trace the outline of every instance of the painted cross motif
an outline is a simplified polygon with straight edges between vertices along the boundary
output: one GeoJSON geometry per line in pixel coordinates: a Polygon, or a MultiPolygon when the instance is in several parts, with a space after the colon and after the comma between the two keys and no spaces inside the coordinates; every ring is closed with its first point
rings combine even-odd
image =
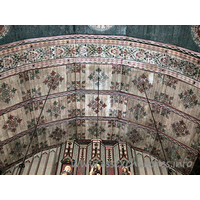
{"type": "Polygon", "coordinates": [[[119,82],[115,82],[111,81],[111,84],[110,89],[113,90],[120,90],[120,87],[121,83],[119,82]]]}
{"type": "Polygon", "coordinates": [[[23,82],[29,81],[28,71],[23,72],[19,73],[20,84],[25,83],[23,82]]]}
{"type": "Polygon", "coordinates": [[[84,140],[85,138],[85,133],[77,133],[77,139],[80,140],[84,140]]]}
{"type": "MultiPolygon", "coordinates": [[[[160,131],[164,133],[165,133],[165,131],[166,125],[164,125],[160,122],[156,122],[158,121],[154,122],[156,123],[156,128],[157,126],[158,131],[160,131]]],[[[155,128],[155,125],[153,120],[151,119],[149,119],[150,123],[149,121],[148,126],[155,128]]]]}
{"type": "Polygon", "coordinates": [[[134,129],[129,132],[125,134],[128,136],[129,140],[131,140],[132,143],[136,143],[142,141],[143,139],[140,135],[140,133],[135,129],[134,129]]]}
{"type": "Polygon", "coordinates": [[[183,92],[178,95],[179,97],[182,101],[186,110],[188,108],[193,108],[194,106],[199,105],[198,99],[196,95],[194,93],[192,89],[188,90],[187,90],[183,92]]]}
{"type": "Polygon", "coordinates": [[[30,80],[34,80],[36,77],[36,79],[40,79],[39,72],[39,71],[37,68],[36,70],[24,71],[26,72],[19,73],[20,84],[21,84],[30,80]],[[30,75],[30,79],[29,77],[30,75]]]}
{"type": "Polygon", "coordinates": [[[62,105],[57,101],[54,101],[53,105],[51,105],[49,109],[46,111],[50,116],[54,116],[56,118],[62,113],[60,112],[66,108],[66,107],[62,105]]]}
{"type": "Polygon", "coordinates": [[[52,132],[50,136],[49,137],[57,141],[60,141],[65,134],[66,136],[66,132],[59,128],[59,127],[55,127],[57,128],[53,131],[52,132]]]}
{"type": "MultiPolygon", "coordinates": [[[[35,118],[31,119],[31,121],[27,121],[27,128],[29,129],[35,127],[37,123],[38,119],[39,118],[35,118]]],[[[39,120],[38,124],[41,124],[45,123],[44,116],[41,116],[40,121],[39,120]]]]}
{"type": "Polygon", "coordinates": [[[100,134],[104,133],[106,130],[101,126],[100,126],[96,123],[95,122],[94,126],[93,126],[88,129],[89,133],[96,137],[100,136],[100,134]]]}
{"type": "Polygon", "coordinates": [[[171,126],[172,126],[172,129],[173,131],[176,135],[178,137],[189,135],[190,135],[190,133],[187,129],[186,125],[182,119],[181,121],[173,123],[171,126]]]}
{"type": "Polygon", "coordinates": [[[128,99],[129,98],[121,95],[116,96],[118,95],[110,95],[110,101],[113,105],[113,103],[117,103],[127,105],[128,99]]]}
{"type": "Polygon", "coordinates": [[[88,78],[94,82],[94,84],[98,86],[98,84],[100,85],[106,82],[106,79],[107,81],[109,77],[105,74],[107,73],[102,72],[102,71],[99,67],[98,69],[91,73],[88,77],[88,78]]]}
{"type": "Polygon", "coordinates": [[[122,66],[122,75],[129,76],[130,78],[131,74],[131,68],[130,67],[122,66]]]}
{"type": "Polygon", "coordinates": [[[13,87],[5,83],[4,82],[1,86],[0,91],[0,101],[2,101],[8,104],[12,98],[13,98],[15,93],[17,89],[16,89],[13,87]]]}
{"type": "Polygon", "coordinates": [[[139,91],[142,93],[144,92],[144,90],[145,87],[145,90],[149,90],[152,86],[153,88],[153,86],[149,81],[147,77],[146,78],[145,74],[143,74],[137,78],[136,76],[135,79],[132,81],[139,91]],[[144,86],[144,87],[143,89],[143,84],[144,86]]]}
{"type": "Polygon", "coordinates": [[[155,93],[154,99],[157,101],[163,102],[164,103],[170,105],[172,104],[173,97],[171,97],[168,95],[164,93],[160,93],[160,95],[156,90],[155,93]]]}
{"type": "Polygon", "coordinates": [[[26,115],[27,113],[41,109],[42,109],[43,105],[43,101],[38,101],[31,103],[24,106],[25,111],[26,115]]]}
{"type": "Polygon", "coordinates": [[[107,140],[114,140],[119,141],[123,141],[123,136],[122,136],[119,134],[111,133],[107,133],[107,140]]]}
{"type": "Polygon", "coordinates": [[[9,119],[7,120],[5,125],[3,127],[4,130],[8,130],[12,132],[15,132],[20,123],[21,123],[22,119],[20,119],[20,118],[16,116],[11,115],[7,118],[9,119]]]}
{"type": "Polygon", "coordinates": [[[55,90],[64,79],[64,78],[59,75],[61,74],[54,72],[56,71],[52,71],[46,78],[46,79],[42,82],[50,88],[52,84],[52,89],[55,90]]]}
{"type": "Polygon", "coordinates": [[[129,110],[132,114],[133,112],[134,117],[136,120],[144,118],[145,115],[146,117],[147,113],[145,111],[144,106],[142,106],[139,104],[138,104],[135,106],[130,108],[129,110]]]}
{"type": "Polygon", "coordinates": [[[176,89],[176,85],[178,84],[178,80],[172,77],[164,75],[158,74],[158,78],[159,78],[158,82],[160,82],[165,85],[174,89],[176,89]]]}
{"type": "Polygon", "coordinates": [[[122,65],[113,65],[112,68],[112,74],[116,74],[114,73],[118,74],[121,74],[121,69],[122,71],[121,66],[122,65]]]}
{"type": "Polygon", "coordinates": [[[168,119],[169,119],[169,115],[171,112],[171,111],[161,106],[154,103],[152,103],[152,111],[153,113],[156,112],[154,113],[159,114],[167,118],[168,119]]]}
{"type": "Polygon", "coordinates": [[[98,111],[101,110],[106,107],[108,106],[104,103],[103,102],[101,99],[97,97],[97,98],[94,99],[96,100],[92,100],[87,106],[91,108],[96,114],[100,112],[98,111]]]}

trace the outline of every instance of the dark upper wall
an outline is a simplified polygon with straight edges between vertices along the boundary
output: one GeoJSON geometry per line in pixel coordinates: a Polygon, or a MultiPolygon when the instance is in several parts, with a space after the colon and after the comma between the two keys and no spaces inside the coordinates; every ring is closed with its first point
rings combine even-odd
{"type": "Polygon", "coordinates": [[[200,52],[200,47],[194,42],[191,30],[192,26],[180,25],[122,25],[118,25],[114,26],[108,30],[104,31],[97,31],[86,25],[11,25],[9,31],[4,38],[0,39],[0,45],[8,43],[25,39],[34,38],[53,36],[59,35],[82,34],[91,34],[114,35],[121,35],[150,40],[159,42],[172,44],[177,46],[182,47],[198,52],[200,52]]]}

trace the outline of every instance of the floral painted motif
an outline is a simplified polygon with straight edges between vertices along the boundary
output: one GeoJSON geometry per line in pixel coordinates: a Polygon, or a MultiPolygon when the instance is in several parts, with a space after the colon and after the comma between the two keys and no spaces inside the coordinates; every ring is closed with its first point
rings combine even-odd
{"type": "Polygon", "coordinates": [[[19,73],[20,84],[24,83],[25,82],[29,81],[28,71],[24,71],[26,72],[19,73]]]}
{"type": "Polygon", "coordinates": [[[8,119],[4,125],[3,128],[4,130],[8,130],[12,132],[15,132],[20,123],[21,123],[22,119],[21,119],[17,116],[10,115],[8,118],[8,119]]]}
{"type": "Polygon", "coordinates": [[[24,71],[26,72],[19,73],[20,84],[21,84],[30,80],[39,79],[40,79],[39,72],[39,71],[37,68],[36,70],[24,71]]]}
{"type": "Polygon", "coordinates": [[[145,74],[143,74],[137,78],[135,75],[135,79],[132,81],[139,91],[142,93],[144,92],[144,90],[145,87],[145,90],[149,90],[152,86],[153,88],[153,86],[149,81],[145,74]],[[143,89],[143,84],[144,86],[144,87],[143,89]]]}
{"type": "Polygon", "coordinates": [[[31,99],[31,90],[30,89],[28,90],[25,92],[26,91],[22,91],[22,99],[23,101],[27,101],[27,100],[31,99]]]}
{"type": "Polygon", "coordinates": [[[85,120],[76,120],[76,126],[79,127],[80,126],[85,127],[85,120]]]}
{"type": "Polygon", "coordinates": [[[79,102],[85,102],[85,94],[76,94],[76,101],[79,102]]]}
{"type": "Polygon", "coordinates": [[[38,89],[34,88],[32,90],[32,98],[40,97],[41,95],[41,87],[37,88],[38,89]]]}
{"type": "Polygon", "coordinates": [[[77,133],[77,139],[80,140],[84,140],[85,138],[85,133],[77,133]]]}
{"type": "Polygon", "coordinates": [[[129,98],[121,95],[116,96],[118,95],[110,95],[110,99],[112,99],[110,101],[113,105],[113,103],[117,103],[127,105],[128,99],[129,98]]]}
{"type": "Polygon", "coordinates": [[[176,85],[178,84],[178,80],[177,79],[170,76],[158,74],[158,77],[159,81],[157,82],[162,82],[162,84],[163,84],[174,89],[176,89],[176,85]]]}
{"type": "Polygon", "coordinates": [[[54,72],[56,71],[52,71],[46,78],[43,82],[43,83],[49,87],[50,89],[50,87],[54,90],[57,88],[64,79],[64,78],[59,75],[61,74],[54,72]]]}
{"type": "Polygon", "coordinates": [[[62,105],[57,101],[54,101],[53,105],[51,105],[49,109],[46,111],[50,116],[54,116],[56,118],[62,113],[60,112],[66,108],[66,107],[62,105]]]}
{"type": "Polygon", "coordinates": [[[186,63],[185,66],[185,74],[191,77],[195,76],[198,72],[199,68],[200,67],[196,66],[192,63],[186,63]]]}
{"type": "Polygon", "coordinates": [[[136,129],[134,129],[129,132],[125,134],[127,135],[129,140],[133,143],[136,143],[142,141],[143,139],[140,134],[136,129]]]}
{"type": "Polygon", "coordinates": [[[99,136],[105,132],[106,130],[101,126],[100,126],[96,123],[95,122],[94,126],[90,127],[88,130],[89,133],[93,135],[92,136],[98,137],[99,136]]]}
{"type": "Polygon", "coordinates": [[[153,64],[159,67],[168,68],[166,69],[171,69],[181,74],[189,76],[195,80],[197,80],[196,70],[198,69],[198,65],[191,62],[187,61],[182,58],[177,58],[174,56],[167,55],[162,53],[148,50],[144,48],[140,49],[137,47],[115,45],[107,44],[101,45],[93,43],[87,44],[81,43],[83,44],[70,45],[72,44],[60,45],[57,46],[55,45],[47,47],[37,47],[32,50],[24,50],[20,53],[18,52],[10,53],[10,55],[0,58],[0,72],[8,71],[8,70],[16,68],[18,66],[22,66],[25,62],[28,63],[40,62],[44,61],[48,59],[52,59],[53,60],[61,57],[64,58],[75,57],[73,56],[80,57],[94,57],[115,58],[124,59],[143,62],[153,64]]]}
{"type": "Polygon", "coordinates": [[[128,92],[129,88],[129,84],[122,82],[121,83],[121,91],[123,91],[128,92]]]}
{"type": "Polygon", "coordinates": [[[0,101],[2,101],[8,104],[12,98],[13,98],[15,93],[15,92],[18,90],[13,87],[5,83],[4,82],[1,86],[0,91],[0,101]]]}
{"type": "MultiPolygon", "coordinates": [[[[27,121],[27,128],[29,129],[35,127],[37,123],[38,119],[39,118],[35,118],[31,119],[31,121],[27,121]]],[[[38,124],[41,124],[45,123],[44,116],[41,116],[40,121],[39,120],[38,124]]]]}
{"type": "Polygon", "coordinates": [[[76,112],[77,112],[77,116],[85,116],[85,109],[77,109],[76,112]]]}
{"type": "Polygon", "coordinates": [[[90,102],[87,106],[90,108],[97,114],[100,113],[98,112],[102,110],[106,107],[108,106],[104,103],[103,102],[100,98],[96,97],[98,98],[96,98],[90,102]]]}
{"type": "Polygon", "coordinates": [[[186,135],[190,135],[190,133],[186,126],[186,125],[182,119],[181,121],[177,122],[175,122],[171,125],[172,127],[173,132],[175,133],[177,137],[186,136],[186,135]]]}
{"type": "Polygon", "coordinates": [[[170,57],[170,56],[163,54],[164,55],[160,54],[161,55],[157,54],[156,55],[157,59],[155,60],[157,64],[161,65],[162,67],[166,67],[170,66],[173,62],[171,58],[170,57]]]}
{"type": "Polygon", "coordinates": [[[107,138],[106,136],[107,140],[109,140],[122,141],[123,141],[123,136],[122,136],[119,134],[111,133],[107,133],[107,138]]]}
{"type": "Polygon", "coordinates": [[[130,78],[131,74],[131,68],[130,67],[122,66],[122,75],[129,76],[130,78]]]}
{"type": "Polygon", "coordinates": [[[62,57],[64,53],[64,49],[62,47],[58,46],[54,49],[53,50],[53,56],[54,54],[56,58],[61,58],[62,57]]]}
{"type": "MultiPolygon", "coordinates": [[[[166,125],[164,125],[160,122],[156,122],[158,121],[154,122],[156,123],[156,126],[158,130],[159,131],[163,133],[165,133],[166,125]]],[[[148,123],[148,127],[149,126],[155,129],[155,125],[153,120],[151,119],[149,119],[150,123],[148,123]]]]}
{"type": "Polygon", "coordinates": [[[78,116],[85,116],[85,109],[70,109],[72,110],[68,110],[68,114],[69,112],[68,117],[71,118],[78,116]]]}
{"type": "Polygon", "coordinates": [[[25,92],[26,91],[22,91],[22,100],[25,101],[30,100],[28,99],[35,98],[41,96],[41,87],[37,88],[39,89],[33,88],[32,90],[30,89],[25,92]]]}
{"type": "Polygon", "coordinates": [[[82,56],[87,56],[88,52],[90,53],[90,50],[91,46],[83,45],[79,45],[81,46],[78,46],[77,50],[76,50],[79,55],[82,56]]]}
{"type": "Polygon", "coordinates": [[[67,101],[68,105],[70,103],[76,102],[76,94],[70,94],[72,95],[68,95],[67,97],[67,101]]]}
{"type": "Polygon", "coordinates": [[[116,117],[121,118],[125,118],[126,114],[126,111],[118,110],[118,116],[116,117]]]}
{"type": "Polygon", "coordinates": [[[121,74],[121,72],[122,68],[121,65],[113,65],[112,68],[112,74],[121,74]]]}
{"type": "MultiPolygon", "coordinates": [[[[42,127],[44,128],[37,128],[35,135],[34,132],[35,131],[33,128],[33,130],[29,132],[29,136],[32,136],[34,133],[34,137],[37,138],[39,136],[46,134],[46,130],[47,132],[46,128],[42,127]]],[[[33,126],[35,126],[35,123],[33,123],[33,126]]]]}
{"type": "Polygon", "coordinates": [[[28,59],[33,62],[37,60],[39,56],[39,53],[36,51],[30,51],[28,54],[28,59]]]}
{"type": "Polygon", "coordinates": [[[110,95],[110,102],[111,104],[115,103],[119,103],[119,96],[115,95],[110,95]]]}
{"type": "Polygon", "coordinates": [[[160,95],[156,90],[155,93],[154,100],[165,103],[166,104],[171,105],[172,103],[173,97],[171,97],[168,95],[164,93],[160,93],[160,95]]]}
{"type": "Polygon", "coordinates": [[[39,72],[39,70],[37,69],[35,70],[30,70],[29,72],[30,80],[40,79],[39,72]]]}
{"type": "Polygon", "coordinates": [[[38,101],[31,103],[24,106],[25,111],[26,115],[27,113],[41,109],[42,109],[43,105],[43,101],[38,101]]]}
{"type": "Polygon", "coordinates": [[[109,116],[114,117],[118,117],[118,110],[116,109],[109,109],[109,116]]]}
{"type": "Polygon", "coordinates": [[[120,90],[120,87],[121,83],[117,82],[115,82],[111,81],[111,84],[110,89],[113,90],[120,90]]]}
{"type": "Polygon", "coordinates": [[[85,81],[70,81],[72,82],[67,82],[67,90],[76,90],[85,89],[85,81]]]}
{"type": "Polygon", "coordinates": [[[138,104],[135,106],[130,108],[129,110],[132,114],[133,113],[135,119],[138,120],[144,118],[147,114],[145,111],[144,106],[142,106],[139,104],[138,104]]]}
{"type": "Polygon", "coordinates": [[[181,157],[178,153],[177,148],[174,146],[170,147],[172,146],[170,146],[164,149],[164,150],[167,157],[167,159],[170,159],[168,160],[173,161],[178,159],[178,161],[181,157]]]}
{"type": "Polygon", "coordinates": [[[116,127],[117,125],[116,121],[108,121],[108,127],[116,127]]]}
{"type": "Polygon", "coordinates": [[[88,78],[94,82],[94,84],[98,86],[98,84],[100,85],[106,82],[107,79],[108,81],[109,77],[105,74],[107,73],[103,72],[99,67],[98,69],[91,73],[88,77],[88,78]]]}
{"type": "Polygon", "coordinates": [[[158,114],[159,114],[167,118],[168,120],[169,118],[169,114],[172,112],[166,108],[165,108],[160,105],[158,105],[154,103],[150,104],[152,105],[151,109],[152,107],[152,112],[158,114]]]}
{"type": "Polygon", "coordinates": [[[18,158],[19,158],[24,155],[25,150],[27,146],[26,144],[21,144],[18,142],[16,142],[14,148],[13,147],[10,153],[12,155],[18,158]]]}
{"type": "Polygon", "coordinates": [[[183,92],[178,95],[179,97],[182,101],[185,108],[185,109],[190,108],[192,108],[196,106],[197,105],[199,105],[199,102],[197,97],[194,93],[192,89],[188,90],[187,90],[183,92]]]}
{"type": "Polygon", "coordinates": [[[69,128],[76,127],[77,126],[76,121],[77,120],[72,120],[74,121],[69,121],[68,126],[69,128]]]}
{"type": "Polygon", "coordinates": [[[72,109],[68,110],[68,112],[69,113],[68,116],[70,118],[76,117],[76,109],[72,109]]]}
{"type": "Polygon", "coordinates": [[[66,74],[75,73],[85,73],[86,65],[84,64],[74,64],[72,65],[66,65],[66,74]]]}
{"type": "Polygon", "coordinates": [[[49,137],[57,141],[59,141],[64,137],[62,136],[66,135],[66,131],[64,131],[58,127],[56,127],[54,131],[52,131],[51,135],[49,137]]]}
{"type": "Polygon", "coordinates": [[[32,150],[32,153],[38,152],[40,148],[41,149],[49,147],[48,146],[48,144],[46,140],[45,142],[41,142],[31,146],[32,150]]]}

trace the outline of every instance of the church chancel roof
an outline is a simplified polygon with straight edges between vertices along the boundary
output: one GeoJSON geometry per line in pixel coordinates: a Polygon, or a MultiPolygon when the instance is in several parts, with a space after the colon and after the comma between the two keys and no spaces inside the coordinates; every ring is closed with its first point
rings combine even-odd
{"type": "Polygon", "coordinates": [[[120,142],[126,142],[130,146],[153,155],[161,160],[165,160],[160,141],[161,140],[167,161],[172,165],[175,160],[182,163],[186,158],[193,163],[190,167],[180,166],[176,168],[184,174],[190,173],[197,158],[200,148],[200,112],[199,108],[200,102],[200,53],[171,45],[123,36],[89,35],[67,35],[18,41],[0,46],[0,124],[1,128],[0,141],[0,169],[5,168],[22,159],[25,153],[50,87],[50,92],[42,113],[36,133],[29,149],[28,155],[41,151],[48,147],[59,145],[68,140],[88,140],[93,139],[112,140],[120,142]],[[158,130],[156,130],[145,94],[146,90],[158,130]]]}

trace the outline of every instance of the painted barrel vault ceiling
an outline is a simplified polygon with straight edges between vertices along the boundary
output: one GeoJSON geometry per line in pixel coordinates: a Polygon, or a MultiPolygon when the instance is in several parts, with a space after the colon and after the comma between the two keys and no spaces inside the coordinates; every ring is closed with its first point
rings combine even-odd
{"type": "MultiPolygon", "coordinates": [[[[67,140],[80,139],[89,139],[98,138],[104,140],[110,140],[125,141],[131,146],[152,154],[158,158],[164,160],[163,153],[155,129],[142,85],[144,84],[156,121],[168,161],[172,164],[174,160],[181,163],[186,157],[195,163],[200,149],[200,112],[199,108],[200,100],[200,55],[197,51],[198,45],[194,44],[192,49],[196,48],[196,52],[191,50],[176,46],[172,44],[167,44],[125,36],[103,35],[88,35],[74,34],[42,38],[28,39],[24,36],[27,40],[23,39],[15,42],[9,35],[16,26],[10,26],[7,35],[11,39],[2,39],[1,43],[12,42],[0,45],[0,124],[1,128],[0,141],[0,169],[8,167],[23,158],[45,99],[51,85],[51,81],[54,80],[51,92],[43,111],[39,126],[28,153],[30,155],[49,147],[59,145],[67,140]],[[99,124],[97,133],[97,119],[99,124]]],[[[180,171],[186,174],[190,173],[194,165],[190,167],[176,167],[180,171]]],[[[128,30],[130,26],[113,26],[109,30],[128,30]]],[[[192,35],[191,37],[188,41],[193,41],[192,35]]]]}

